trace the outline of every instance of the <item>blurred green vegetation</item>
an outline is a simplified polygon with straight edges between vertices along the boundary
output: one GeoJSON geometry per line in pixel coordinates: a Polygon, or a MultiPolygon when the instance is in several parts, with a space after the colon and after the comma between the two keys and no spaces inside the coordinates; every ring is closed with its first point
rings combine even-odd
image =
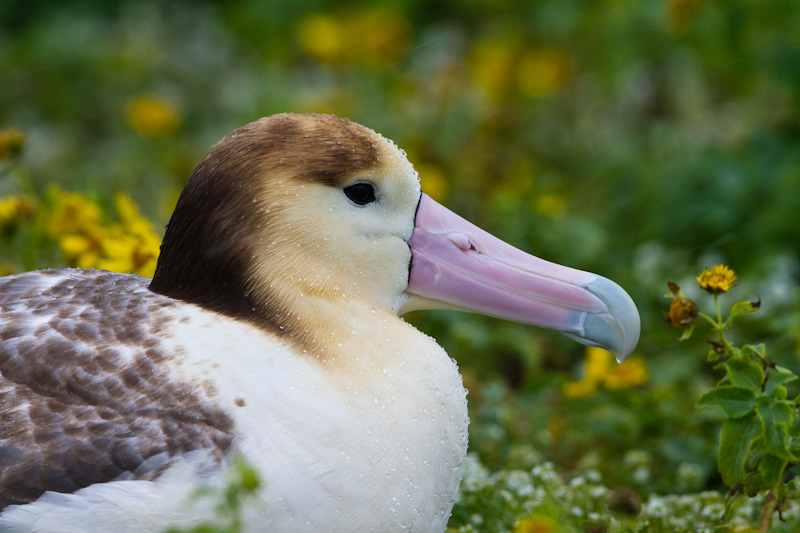
{"type": "MultiPolygon", "coordinates": [[[[723,488],[714,464],[721,414],[693,409],[696,399],[720,377],[708,369],[703,335],[678,345],[676,332],[662,319],[667,280],[677,281],[692,298],[693,277],[704,267],[724,262],[740,274],[732,299],[762,298],[762,310],[742,322],[739,335],[747,342],[766,342],[775,361],[798,372],[800,359],[800,4],[795,0],[605,0],[468,0],[349,2],[290,0],[63,2],[0,2],[0,128],[17,128],[27,135],[22,155],[0,163],[0,194],[46,198],[53,186],[87,195],[111,212],[116,192],[127,192],[157,229],[164,226],[181,188],[210,145],[239,125],[280,111],[321,112],[347,116],[391,138],[407,151],[429,194],[495,235],[541,257],[610,277],[631,293],[641,312],[643,328],[638,354],[644,358],[646,384],[637,386],[597,386],[587,394],[565,395],[565,384],[579,382],[586,371],[583,347],[556,334],[478,316],[441,312],[415,313],[408,319],[436,338],[460,364],[471,400],[471,448],[490,469],[528,468],[546,459],[565,475],[595,468],[610,486],[625,485],[643,496],[723,488]]],[[[65,259],[14,225],[1,226],[0,259],[5,272],[64,264],[65,259]]]]}

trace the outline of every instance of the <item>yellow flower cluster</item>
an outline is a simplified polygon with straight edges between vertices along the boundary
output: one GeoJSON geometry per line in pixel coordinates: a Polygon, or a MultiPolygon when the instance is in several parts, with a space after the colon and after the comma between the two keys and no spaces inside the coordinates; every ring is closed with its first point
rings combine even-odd
{"type": "Polygon", "coordinates": [[[554,519],[548,516],[540,514],[534,514],[520,520],[515,524],[514,533],[557,533],[560,529],[554,519]]]}
{"type": "Polygon", "coordinates": [[[482,88],[489,99],[500,100],[517,90],[522,95],[534,97],[546,97],[564,85],[571,78],[574,67],[571,57],[560,49],[549,47],[526,49],[514,42],[491,40],[484,40],[477,43],[470,58],[470,71],[475,82],[482,88]]]}
{"type": "Polygon", "coordinates": [[[407,48],[408,42],[409,24],[406,18],[396,12],[382,9],[360,12],[352,12],[337,14],[319,13],[313,14],[301,21],[296,30],[296,35],[299,46],[310,57],[324,64],[337,65],[343,64],[384,65],[397,61],[407,48]]]}
{"type": "Polygon", "coordinates": [[[29,196],[21,195],[8,195],[10,196],[0,197],[0,231],[17,223],[29,219],[35,208],[35,200],[29,196]]]}
{"type": "Polygon", "coordinates": [[[704,269],[697,278],[697,281],[703,289],[712,294],[717,294],[727,292],[732,288],[733,284],[736,279],[736,275],[734,271],[725,265],[716,265],[710,269],[704,269]]]}
{"type": "Polygon", "coordinates": [[[601,386],[607,389],[629,388],[646,384],[649,380],[645,362],[643,358],[634,356],[629,359],[623,364],[617,366],[611,353],[601,348],[593,347],[587,347],[586,354],[585,372],[583,378],[579,381],[571,381],[564,384],[563,391],[566,397],[574,398],[592,396],[601,386]]]}
{"type": "Polygon", "coordinates": [[[126,194],[118,193],[113,200],[119,221],[104,225],[104,213],[99,205],[79,193],[61,192],[55,196],[54,203],[45,224],[46,233],[56,241],[63,256],[70,266],[81,268],[97,268],[126,273],[133,273],[152,278],[158,257],[161,238],[153,229],[151,223],[140,215],[134,202],[126,194]]]}
{"type": "Polygon", "coordinates": [[[151,95],[141,95],[130,100],[127,105],[126,114],[126,121],[131,128],[144,136],[160,138],[170,136],[176,132],[180,123],[180,113],[175,103],[171,100],[162,97],[151,95]]]}

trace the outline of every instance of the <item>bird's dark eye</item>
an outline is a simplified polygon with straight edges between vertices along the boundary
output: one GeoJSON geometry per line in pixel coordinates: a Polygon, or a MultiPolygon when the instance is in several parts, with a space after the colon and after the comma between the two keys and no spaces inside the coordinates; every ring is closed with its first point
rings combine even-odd
{"type": "Polygon", "coordinates": [[[344,188],[343,190],[345,194],[350,200],[358,205],[364,205],[376,201],[375,191],[373,185],[369,183],[365,183],[356,183],[344,188]]]}

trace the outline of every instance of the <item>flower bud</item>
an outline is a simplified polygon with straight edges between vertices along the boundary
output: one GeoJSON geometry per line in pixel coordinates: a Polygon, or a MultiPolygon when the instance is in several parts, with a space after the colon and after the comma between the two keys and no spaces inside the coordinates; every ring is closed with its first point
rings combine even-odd
{"type": "Polygon", "coordinates": [[[691,300],[685,297],[681,298],[679,297],[672,300],[668,313],[665,313],[665,317],[674,327],[681,328],[685,328],[691,326],[695,323],[698,316],[698,309],[695,303],[691,300]]]}

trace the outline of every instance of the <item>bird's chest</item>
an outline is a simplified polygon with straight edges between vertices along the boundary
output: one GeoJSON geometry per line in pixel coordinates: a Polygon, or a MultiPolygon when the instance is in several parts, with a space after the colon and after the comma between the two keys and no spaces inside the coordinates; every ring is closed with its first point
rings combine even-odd
{"type": "MultiPolygon", "coordinates": [[[[456,365],[434,341],[403,324],[397,332],[385,332],[380,340],[350,339],[329,352],[324,362],[313,353],[303,354],[285,346],[249,344],[249,349],[237,353],[237,364],[219,364],[199,379],[212,379],[217,402],[229,409],[237,428],[236,450],[261,473],[265,488],[261,506],[250,520],[272,530],[391,530],[403,528],[422,531],[445,530],[466,452],[468,422],[465,393],[456,365]]],[[[205,365],[196,361],[192,364],[196,373],[205,365]]]]}

